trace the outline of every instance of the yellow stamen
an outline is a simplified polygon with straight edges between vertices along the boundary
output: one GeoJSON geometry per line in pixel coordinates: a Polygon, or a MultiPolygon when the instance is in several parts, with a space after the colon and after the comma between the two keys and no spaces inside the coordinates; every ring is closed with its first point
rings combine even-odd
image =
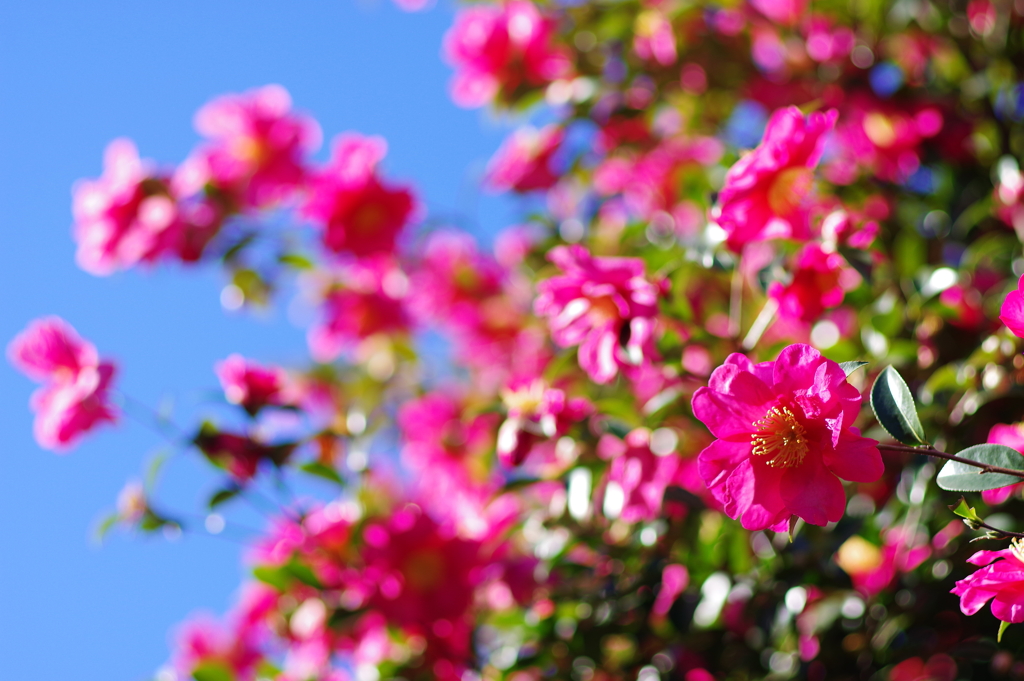
{"type": "Polygon", "coordinates": [[[1024,539],[1019,538],[1015,538],[1011,541],[1010,548],[1014,556],[1024,564],[1024,539]]]}
{"type": "Polygon", "coordinates": [[[751,437],[752,455],[771,457],[765,462],[771,467],[792,467],[800,464],[809,450],[805,430],[791,410],[785,406],[777,406],[770,409],[763,418],[753,423],[754,427],[758,429],[751,437]]]}

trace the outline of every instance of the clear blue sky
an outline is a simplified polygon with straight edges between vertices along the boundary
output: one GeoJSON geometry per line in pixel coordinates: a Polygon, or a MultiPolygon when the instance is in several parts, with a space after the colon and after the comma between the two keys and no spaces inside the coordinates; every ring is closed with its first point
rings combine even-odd
{"type": "MultiPolygon", "coordinates": [[[[447,98],[448,67],[440,60],[441,37],[451,21],[452,8],[444,4],[424,14],[404,14],[386,2],[252,2],[208,0],[51,2],[0,1],[0,340],[5,345],[32,317],[60,314],[121,365],[120,386],[129,394],[153,405],[173,397],[179,424],[191,424],[203,393],[217,387],[211,365],[234,350],[266,361],[297,362],[304,358],[304,335],[280,314],[264,319],[224,314],[219,305],[220,274],[213,268],[170,268],[95,278],[76,269],[70,232],[70,189],[74,179],[99,175],[103,147],[116,136],[133,137],[145,157],[176,164],[198,140],[190,125],[194,110],[214,95],[277,82],[289,89],[297,106],[318,117],[327,138],[347,129],[386,136],[390,146],[386,167],[392,177],[413,180],[432,211],[455,211],[485,233],[515,218],[512,205],[478,195],[470,183],[502,139],[504,127],[483,112],[458,110],[447,98]]],[[[241,546],[201,535],[172,543],[115,533],[101,549],[90,543],[90,528],[161,443],[157,435],[130,421],[92,437],[66,457],[42,451],[33,442],[27,401],[34,386],[4,363],[0,367],[0,671],[4,679],[32,681],[142,681],[168,659],[168,632],[194,609],[225,610],[242,575],[241,546]]],[[[197,509],[216,482],[205,468],[186,458],[173,462],[164,481],[168,499],[197,509]]]]}

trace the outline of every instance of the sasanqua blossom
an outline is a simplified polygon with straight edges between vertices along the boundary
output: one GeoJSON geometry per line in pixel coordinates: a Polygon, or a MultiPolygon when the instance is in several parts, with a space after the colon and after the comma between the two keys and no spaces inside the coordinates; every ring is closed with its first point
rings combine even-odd
{"type": "Polygon", "coordinates": [[[966,615],[974,615],[991,600],[991,610],[994,617],[1003,622],[1018,623],[1024,622],[1024,546],[1018,538],[1012,544],[1010,548],[996,551],[980,550],[966,561],[981,568],[966,578],[958,581],[952,592],[961,598],[961,611],[966,615]]]}
{"type": "Polygon", "coordinates": [[[1024,338],[1024,274],[1018,281],[1018,288],[1010,292],[1005,298],[1000,310],[999,318],[1016,336],[1024,338]]]}
{"type": "Polygon", "coordinates": [[[224,95],[206,104],[195,115],[196,130],[209,140],[185,163],[193,170],[193,182],[210,185],[237,208],[261,208],[286,198],[304,182],[306,175],[306,156],[318,148],[321,141],[320,127],[312,118],[292,112],[290,94],[280,85],[268,85],[245,93],[224,95]]]}
{"type": "Polygon", "coordinates": [[[861,436],[853,424],[860,410],[861,394],[847,381],[843,369],[808,345],[796,344],[783,349],[777,360],[755,364],[743,355],[733,353],[711,376],[708,387],[699,388],[692,399],[693,413],[718,439],[699,454],[700,472],[711,492],[731,518],[739,518],[745,529],[784,529],[793,515],[818,526],[841,519],[845,508],[845,495],[840,479],[858,482],[873,482],[883,474],[884,466],[875,441],[861,436]]]}
{"type": "Polygon", "coordinates": [[[542,87],[571,73],[571,64],[565,50],[553,44],[554,20],[543,15],[530,0],[512,0],[497,6],[482,4],[461,10],[444,40],[444,51],[447,59],[457,70],[451,88],[454,101],[463,107],[477,107],[497,99],[510,99],[528,87],[542,87]]]}
{"type": "Polygon", "coordinates": [[[490,161],[486,175],[486,183],[495,190],[510,190],[518,192],[526,192],[549,188],[557,182],[559,176],[552,170],[552,159],[564,139],[564,130],[557,126],[551,125],[539,130],[531,127],[520,128],[509,137],[490,161]]]}
{"type": "Polygon", "coordinates": [[[284,403],[284,395],[286,376],[282,370],[276,367],[266,367],[237,354],[233,354],[215,365],[215,370],[229,403],[240,405],[251,414],[255,414],[265,406],[284,403]]]}
{"type": "Polygon", "coordinates": [[[723,188],[719,194],[716,221],[726,232],[728,248],[739,253],[747,243],[776,238],[807,239],[810,235],[811,192],[813,180],[812,171],[822,155],[826,135],[833,127],[838,116],[837,111],[815,112],[805,117],[799,109],[793,106],[775,111],[769,121],[760,145],[744,156],[728,170],[723,188]]]}
{"type": "Polygon", "coordinates": [[[309,182],[309,197],[303,207],[304,214],[323,227],[323,246],[336,253],[346,252],[359,256],[392,252],[399,233],[411,218],[415,204],[412,192],[407,188],[393,186],[382,181],[376,168],[386,154],[388,144],[381,138],[348,133],[338,136],[334,142],[332,158],[325,168],[313,174],[309,182]]]}
{"type": "Polygon", "coordinates": [[[548,318],[553,340],[561,347],[579,346],[578,357],[580,366],[596,383],[607,383],[616,376],[620,368],[642,364],[651,358],[653,351],[652,337],[657,309],[658,288],[645,278],[643,261],[637,258],[594,257],[582,246],[561,246],[552,250],[547,257],[565,273],[540,282],[534,308],[537,314],[548,318]]]}
{"type": "Polygon", "coordinates": [[[44,384],[32,396],[30,404],[36,415],[34,429],[36,440],[44,448],[61,451],[70,448],[83,435],[102,423],[117,421],[117,411],[111,403],[109,392],[116,370],[113,363],[100,359],[94,345],[82,339],[69,323],[58,317],[48,317],[34,321],[9,344],[7,351],[10,362],[23,373],[44,384]]]}

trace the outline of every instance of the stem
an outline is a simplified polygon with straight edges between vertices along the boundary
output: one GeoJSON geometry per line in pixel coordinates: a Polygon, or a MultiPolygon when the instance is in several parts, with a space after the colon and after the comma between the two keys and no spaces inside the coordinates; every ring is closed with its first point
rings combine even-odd
{"type": "Polygon", "coordinates": [[[877,444],[878,450],[923,454],[944,460],[953,461],[981,469],[981,474],[988,473],[998,473],[1024,479],[1024,471],[1005,468],[982,463],[943,452],[930,447],[917,447],[899,444],[877,444]]]}
{"type": "Polygon", "coordinates": [[[752,325],[742,343],[743,350],[752,350],[773,320],[778,309],[778,301],[773,298],[769,298],[752,325]]]}
{"type": "Polygon", "coordinates": [[[1024,539],[1024,533],[1006,531],[992,526],[982,521],[971,521],[987,529],[1013,538],[1024,539]]]}
{"type": "Polygon", "coordinates": [[[729,326],[728,331],[731,338],[739,338],[741,328],[742,314],[743,276],[741,271],[742,257],[742,252],[737,260],[732,276],[731,283],[729,317],[729,326]]]}

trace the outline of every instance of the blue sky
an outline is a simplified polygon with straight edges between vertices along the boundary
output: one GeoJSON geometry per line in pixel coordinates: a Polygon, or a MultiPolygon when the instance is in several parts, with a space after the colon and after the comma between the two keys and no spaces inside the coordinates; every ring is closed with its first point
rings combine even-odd
{"type": "MultiPolygon", "coordinates": [[[[70,230],[70,188],[75,179],[100,175],[103,147],[116,136],[132,137],[144,156],[171,164],[181,161],[198,140],[190,124],[195,109],[214,96],[274,82],[286,86],[297,106],[318,118],[328,139],[346,129],[382,135],[389,141],[388,175],[413,182],[433,213],[454,214],[483,234],[515,219],[514,206],[477,193],[473,180],[503,138],[508,123],[481,111],[462,111],[450,103],[446,90],[450,70],[440,59],[441,37],[451,21],[452,7],[443,5],[423,14],[404,14],[387,3],[198,1],[154,2],[93,0],[87,3],[2,0],[0,12],[0,339],[4,344],[34,317],[58,313],[119,364],[123,392],[151,405],[172,403],[178,423],[189,427],[203,410],[202,396],[217,387],[211,365],[234,351],[272,362],[297,363],[304,359],[304,332],[289,323],[282,311],[263,318],[225,314],[219,305],[220,273],[213,268],[167,267],[97,279],[75,268],[70,230]]],[[[0,365],[0,590],[0,664],[4,678],[38,681],[143,681],[168,659],[168,633],[194,609],[225,610],[244,572],[241,546],[221,538],[187,535],[175,543],[116,533],[99,549],[89,540],[93,524],[113,504],[118,491],[162,445],[159,435],[130,420],[91,437],[66,457],[40,450],[33,441],[27,401],[34,386],[4,363],[0,365]]],[[[163,495],[179,506],[198,508],[217,482],[204,467],[187,456],[173,460],[162,483],[163,495]]]]}

